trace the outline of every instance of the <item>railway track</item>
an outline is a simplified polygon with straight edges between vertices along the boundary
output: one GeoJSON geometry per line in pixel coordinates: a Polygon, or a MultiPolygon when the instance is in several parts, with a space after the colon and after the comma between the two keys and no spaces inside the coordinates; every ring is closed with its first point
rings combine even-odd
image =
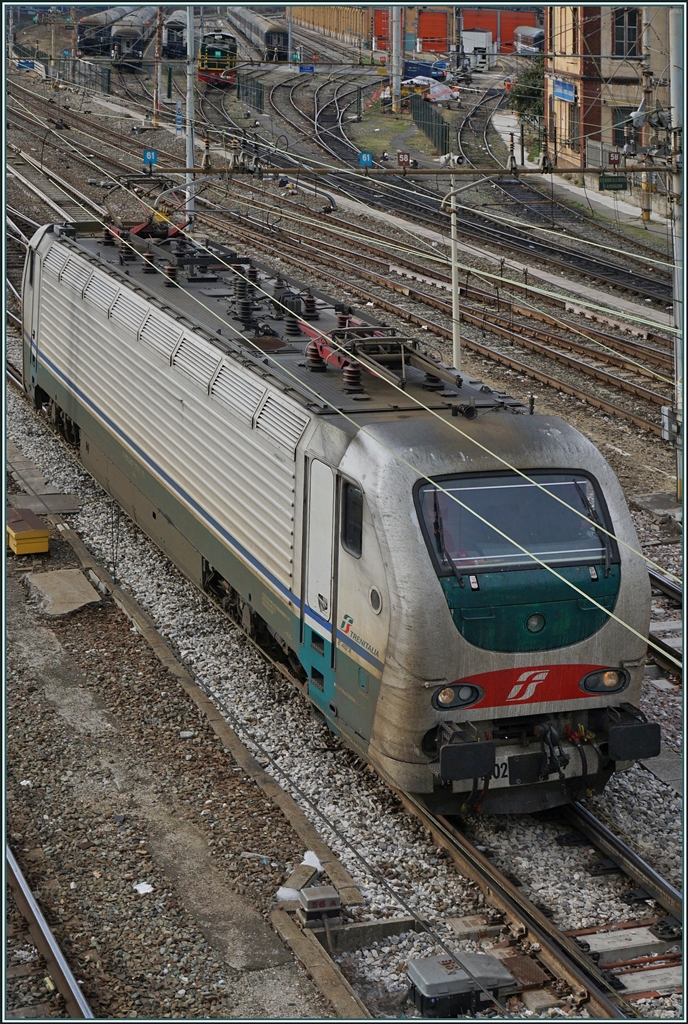
{"type": "MultiPolygon", "coordinates": [[[[537,354],[562,363],[574,369],[659,406],[670,403],[668,397],[552,348],[552,339],[556,344],[560,339],[528,327],[528,337],[519,331],[513,320],[464,304],[461,310],[462,319],[487,330],[502,335],[537,354]],[[545,342],[534,337],[538,333],[545,342]]],[[[491,347],[467,340],[463,344],[475,351],[520,372],[556,387],[614,415],[629,419],[637,425],[661,435],[661,427],[655,422],[550,375],[545,374],[491,347]]],[[[436,308],[447,316],[451,316],[451,303],[399,283],[391,278],[367,271],[330,251],[324,255],[317,247],[301,241],[292,243],[281,240],[282,252],[299,265],[304,265],[303,255],[310,250],[318,260],[367,278],[392,290],[401,291],[404,295],[436,308]]],[[[97,217],[108,217],[107,211],[72,187],[80,199],[72,201],[65,193],[65,184],[53,187],[63,204],[61,208],[47,193],[44,200],[55,210],[72,222],[83,218],[83,207],[93,210],[97,217]],[[75,207],[78,217],[68,212],[70,203],[75,207]]],[[[403,318],[409,319],[447,338],[451,336],[451,331],[442,325],[413,313],[366,290],[364,296],[403,318]]],[[[256,243],[265,247],[260,223],[238,228],[249,233],[256,243]]],[[[307,270],[323,277],[322,265],[308,265],[307,270]]],[[[227,226],[208,215],[200,215],[218,227],[227,226]]],[[[31,161],[30,168],[33,173],[48,175],[31,161]]],[[[42,189],[32,182],[32,190],[41,198],[42,189]]],[[[570,341],[571,346],[586,349],[570,341]]],[[[274,249],[274,240],[268,248],[274,249]]]]}
{"type": "MultiPolygon", "coordinates": [[[[473,240],[477,239],[526,254],[558,267],[653,300],[664,305],[672,300],[671,284],[652,280],[637,273],[616,267],[597,259],[569,249],[562,249],[547,243],[521,229],[511,227],[507,230],[484,217],[464,212],[457,220],[459,234],[473,240]]],[[[391,209],[426,224],[446,229],[449,215],[439,208],[440,200],[425,190],[425,186],[417,187],[413,199],[403,198],[409,182],[402,177],[391,177],[389,183],[396,187],[388,193],[380,193],[379,186],[348,178],[343,184],[334,171],[318,182],[332,189],[345,188],[346,194],[379,208],[391,209]]],[[[283,111],[275,101],[276,91],[286,83],[277,83],[270,92],[270,103],[274,111],[302,136],[310,136],[313,129],[300,124],[283,111]]],[[[11,82],[10,93],[19,89],[32,101],[47,107],[47,102],[30,94],[28,90],[11,82]]],[[[65,119],[72,123],[78,123],[79,116],[70,113],[65,119]]],[[[313,121],[299,111],[303,119],[313,121]]],[[[298,85],[292,84],[289,89],[295,90],[298,85]]],[[[130,91],[134,102],[140,102],[130,91]]],[[[307,170],[301,173],[307,177],[307,170]]]]}
{"type": "MultiPolygon", "coordinates": [[[[673,351],[656,347],[660,344],[669,345],[668,341],[660,337],[655,338],[656,346],[650,345],[612,335],[597,329],[577,324],[561,316],[554,317],[535,309],[515,303],[507,296],[466,282],[460,284],[460,294],[495,308],[504,324],[517,329],[528,336],[533,328],[513,320],[518,316],[566,330],[585,339],[599,343],[599,347],[594,350],[551,333],[534,333],[535,337],[547,344],[556,342],[620,366],[627,366],[648,377],[658,377],[657,371],[673,375],[673,351]]],[[[394,251],[390,254],[387,237],[366,228],[356,227],[356,249],[360,255],[382,273],[394,273],[450,292],[451,276],[433,268],[432,270],[394,251]]],[[[341,233],[350,229],[347,222],[329,214],[318,219],[323,223],[317,227],[318,232],[328,244],[328,252],[350,255],[351,249],[341,245],[341,233]]],[[[297,228],[290,230],[281,225],[280,230],[289,237],[300,240],[304,234],[297,228]]],[[[251,203],[258,209],[271,210],[275,207],[254,198],[251,203]]],[[[241,189],[243,184],[237,181],[236,186],[241,189]]],[[[308,210],[309,218],[316,216],[308,210]]],[[[297,220],[296,212],[292,219],[297,220]]]]}
{"type": "MultiPolygon", "coordinates": [[[[635,260],[635,253],[627,253],[628,241],[627,237],[607,224],[600,224],[592,214],[573,209],[555,198],[552,191],[549,196],[531,182],[515,176],[511,179],[501,178],[493,182],[496,190],[504,195],[506,200],[526,211],[530,223],[540,222],[548,227],[569,232],[572,227],[590,229],[591,225],[605,236],[623,244],[624,256],[635,260]]],[[[466,164],[475,166],[474,157],[478,157],[478,151],[486,153],[498,168],[505,169],[507,165],[496,154],[490,140],[493,115],[504,105],[509,96],[503,90],[491,88],[487,90],[467,114],[458,130],[457,137],[459,152],[466,164]]],[[[634,247],[656,260],[668,260],[667,254],[651,246],[634,241],[634,247]]],[[[668,282],[671,276],[669,271],[658,268],[659,275],[668,282]]],[[[568,233],[568,238],[575,240],[577,236],[568,233]]]]}
{"type": "MultiPolygon", "coordinates": [[[[10,847],[6,845],[6,864],[7,880],[11,888],[15,904],[24,920],[32,942],[44,961],[46,970],[51,980],[52,990],[58,992],[64,999],[65,1016],[74,1019],[92,1019],[94,1015],[52,932],[10,847]]],[[[8,1009],[8,1019],[53,1016],[59,1008],[53,1004],[40,1003],[8,1009]]],[[[37,965],[33,963],[28,970],[9,967],[5,978],[25,977],[35,972],[37,965]]]]}
{"type": "MultiPolygon", "coordinates": [[[[633,368],[631,361],[620,356],[598,351],[574,341],[561,338],[513,320],[513,308],[507,316],[464,304],[461,317],[468,322],[501,335],[541,356],[563,363],[574,370],[594,377],[654,405],[669,404],[668,397],[649,388],[560,351],[562,345],[596,360],[602,359],[623,367],[627,371],[633,368]]],[[[634,423],[658,433],[659,429],[656,423],[579,389],[548,374],[544,377],[522,363],[504,354],[476,343],[467,343],[478,352],[527,374],[586,400],[612,414],[632,419],[634,423]]],[[[383,276],[354,266],[346,259],[335,254],[336,247],[332,245],[326,254],[318,253],[319,258],[372,279],[390,289],[400,291],[409,297],[433,306],[446,315],[452,315],[449,302],[399,283],[387,275],[383,276]]],[[[48,195],[47,200],[56,211],[62,209],[69,220],[83,219],[83,206],[92,209],[97,217],[108,217],[107,211],[76,190],[70,187],[77,196],[75,214],[68,212],[69,196],[65,196],[65,183],[59,179],[63,183],[55,188],[61,201],[60,206],[48,195]]],[[[447,336],[447,328],[421,319],[421,324],[447,336]]],[[[387,304],[387,308],[400,315],[409,315],[395,304],[387,304]]],[[[36,161],[27,156],[32,165],[32,172],[43,173],[36,161]]],[[[304,243],[298,242],[299,255],[303,255],[304,243]]],[[[40,194],[41,190],[33,183],[32,188],[40,194]]],[[[374,301],[385,303],[375,295],[374,301]]]]}
{"type": "Polygon", "coordinates": [[[98,218],[109,218],[110,214],[107,209],[92,199],[63,177],[40,163],[28,154],[9,144],[13,153],[12,162],[7,164],[8,171],[43,202],[68,223],[84,221],[84,208],[90,211],[98,218]]]}
{"type": "MultiPolygon", "coordinates": [[[[615,931],[620,940],[616,946],[612,937],[605,951],[606,965],[591,957],[590,934],[599,934],[594,927],[587,929],[588,941],[581,944],[574,930],[561,930],[542,909],[525,896],[519,885],[493,864],[491,860],[468,839],[459,820],[430,814],[408,797],[401,794],[402,803],[424,823],[438,843],[446,849],[460,868],[480,886],[489,904],[503,912],[512,932],[518,934],[519,926],[526,929],[524,946],[535,944],[541,946],[536,959],[551,972],[559,970],[581,1003],[585,1003],[591,1015],[609,1018],[635,1018],[643,1016],[631,1003],[632,993],[624,994],[623,970],[629,968],[627,924],[642,930],[658,926],[657,916],[604,929],[601,934],[615,931]]],[[[574,804],[569,817],[595,846],[617,861],[622,871],[639,884],[652,890],[657,903],[672,916],[673,924],[666,927],[670,945],[681,943],[680,916],[683,898],[676,890],[584,808],[574,804]],[[679,913],[679,920],[673,919],[674,907],[679,913]]],[[[672,969],[675,987],[680,985],[681,967],[665,948],[655,956],[650,955],[642,967],[644,978],[639,990],[634,985],[636,997],[658,987],[652,971],[661,970],[662,984],[666,984],[667,965],[672,969]]]]}
{"type": "MultiPolygon", "coordinates": [[[[508,879],[462,832],[462,823],[430,814],[406,794],[398,794],[404,806],[426,826],[438,843],[446,849],[463,874],[475,881],[485,894],[490,905],[502,913],[507,939],[516,958],[509,967],[525,967],[534,952],[540,972],[538,977],[543,988],[564,987],[579,1005],[585,1005],[591,1013],[600,1018],[637,1017],[641,1015],[624,996],[624,976],[643,974],[641,993],[654,992],[658,989],[653,972],[662,971],[662,987],[666,988],[667,971],[674,977],[680,966],[676,955],[664,948],[679,943],[680,932],[673,923],[660,918],[649,918],[632,924],[646,931],[663,923],[664,947],[646,957],[642,966],[629,959],[623,942],[617,947],[607,941],[605,953],[613,959],[605,965],[597,964],[583,945],[575,941],[579,936],[563,932],[508,879]],[[526,949],[530,955],[521,958],[526,949]]],[[[585,817],[585,830],[593,830],[598,838],[591,840],[603,850],[602,841],[613,848],[611,855],[624,861],[620,866],[670,914],[681,911],[680,894],[631,851],[625,850],[619,839],[608,834],[594,816],[585,817]]],[[[614,929],[626,937],[628,921],[614,929]]],[[[628,997],[640,995],[635,977],[635,987],[628,997]]]]}
{"type": "MultiPolygon", "coordinates": [[[[653,642],[659,650],[653,651],[653,657],[664,668],[675,674],[676,668],[673,659],[678,658],[682,661],[683,639],[683,630],[682,617],[671,620],[654,620],[650,625],[650,630],[653,642]]],[[[671,599],[673,606],[682,609],[682,588],[662,574],[653,569],[649,569],[652,590],[671,599]]]]}

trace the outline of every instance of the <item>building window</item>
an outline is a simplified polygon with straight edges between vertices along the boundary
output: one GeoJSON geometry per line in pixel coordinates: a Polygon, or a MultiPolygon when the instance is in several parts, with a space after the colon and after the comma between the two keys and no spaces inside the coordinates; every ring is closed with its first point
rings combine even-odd
{"type": "Polygon", "coordinates": [[[634,131],[631,119],[633,108],[629,107],[624,107],[620,108],[613,108],[612,113],[613,123],[612,140],[615,147],[622,148],[625,144],[633,142],[634,136],[634,131]]]}
{"type": "Polygon", "coordinates": [[[579,115],[580,107],[575,103],[565,105],[568,107],[568,148],[578,152],[580,144],[580,124],[579,115]]]}
{"type": "Polygon", "coordinates": [[[573,7],[571,8],[572,22],[572,55],[580,55],[580,50],[579,18],[579,12],[577,8],[573,7]]]}
{"type": "Polygon", "coordinates": [[[639,57],[638,49],[639,21],[639,13],[637,9],[620,8],[613,12],[614,23],[613,30],[613,57],[639,57]]]}

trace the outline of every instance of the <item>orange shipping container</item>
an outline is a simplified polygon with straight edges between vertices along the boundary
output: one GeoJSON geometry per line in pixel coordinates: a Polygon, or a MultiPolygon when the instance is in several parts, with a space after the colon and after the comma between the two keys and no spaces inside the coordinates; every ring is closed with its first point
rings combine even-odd
{"type": "Polygon", "coordinates": [[[389,48],[388,44],[389,22],[389,8],[374,9],[373,22],[373,31],[374,47],[380,50],[386,50],[389,48]]]}
{"type": "Polygon", "coordinates": [[[520,25],[536,27],[536,17],[535,12],[510,9],[478,9],[462,8],[463,31],[482,30],[491,31],[493,42],[498,43],[498,53],[513,53],[514,32],[520,25]]]}
{"type": "Polygon", "coordinates": [[[421,42],[422,51],[427,52],[445,53],[449,50],[448,35],[448,12],[428,11],[419,11],[417,35],[421,42]]]}

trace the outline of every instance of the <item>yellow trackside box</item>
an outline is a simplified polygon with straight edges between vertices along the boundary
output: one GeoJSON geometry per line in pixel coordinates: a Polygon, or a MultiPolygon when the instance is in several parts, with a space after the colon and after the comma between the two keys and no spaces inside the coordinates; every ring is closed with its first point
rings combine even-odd
{"type": "Polygon", "coordinates": [[[7,542],[12,551],[18,555],[25,554],[46,553],[49,549],[49,540],[52,531],[46,525],[36,514],[27,509],[9,508],[7,512],[7,542]]]}

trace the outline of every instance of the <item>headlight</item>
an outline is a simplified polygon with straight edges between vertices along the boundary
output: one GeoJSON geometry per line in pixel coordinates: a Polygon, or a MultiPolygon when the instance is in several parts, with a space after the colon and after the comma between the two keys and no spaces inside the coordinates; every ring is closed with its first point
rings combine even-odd
{"type": "Polygon", "coordinates": [[[482,699],[484,695],[482,688],[474,684],[458,682],[442,688],[434,692],[432,699],[432,704],[435,709],[440,710],[469,707],[482,699]]]}
{"type": "Polygon", "coordinates": [[[546,623],[545,617],[540,613],[534,613],[528,617],[525,624],[528,631],[532,633],[538,633],[543,629],[546,623]]]}
{"type": "Polygon", "coordinates": [[[615,693],[625,688],[628,684],[630,677],[626,670],[609,669],[597,671],[589,674],[582,678],[578,686],[583,690],[590,693],[615,693]]]}

